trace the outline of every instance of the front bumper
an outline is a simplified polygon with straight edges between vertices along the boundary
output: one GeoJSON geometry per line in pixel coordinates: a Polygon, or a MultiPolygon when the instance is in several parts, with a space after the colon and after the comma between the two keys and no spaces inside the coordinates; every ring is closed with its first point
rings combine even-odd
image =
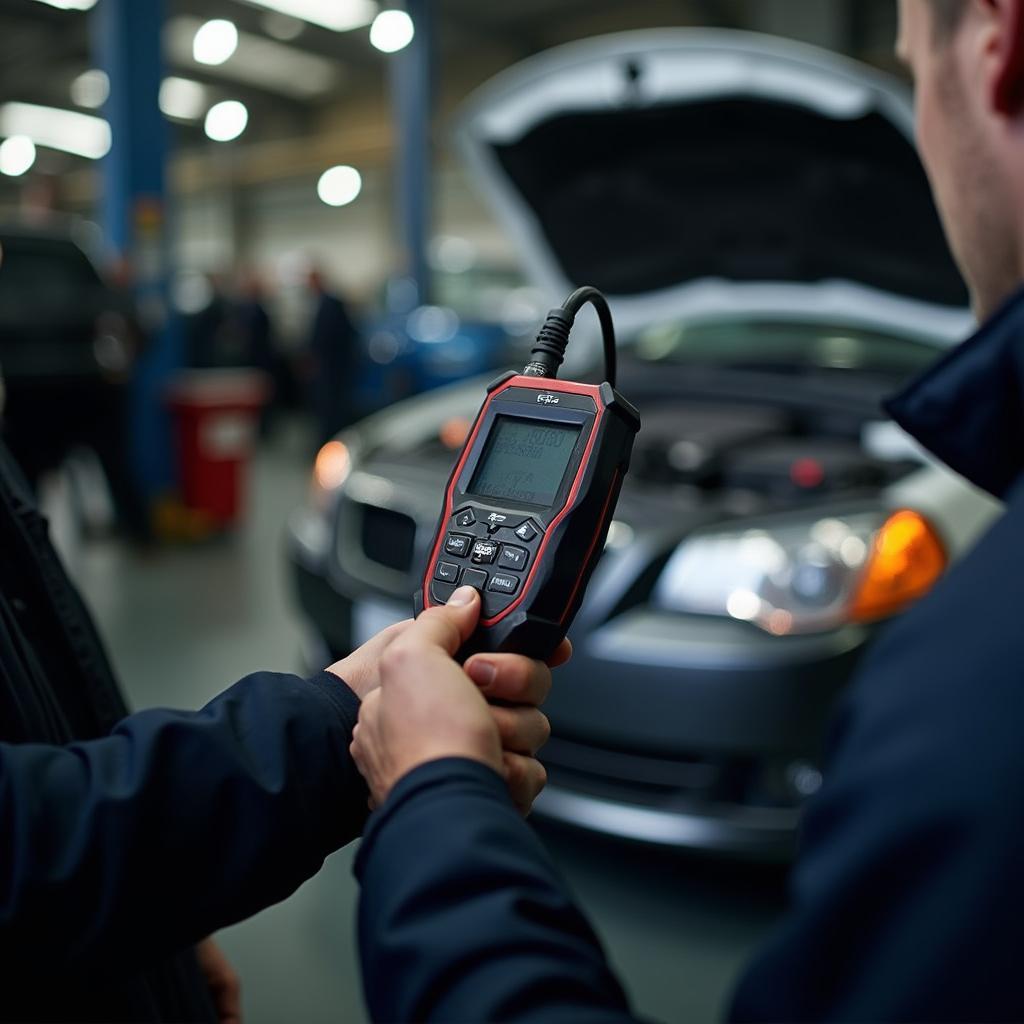
{"type": "Polygon", "coordinates": [[[555,780],[550,782],[534,804],[535,815],[602,834],[644,843],[700,851],[762,862],[787,862],[794,856],[800,812],[794,808],[746,808],[742,807],[661,809],[643,806],[630,801],[596,796],[566,787],[555,780]]]}
{"type": "MultiPolygon", "coordinates": [[[[802,798],[820,783],[820,749],[835,696],[844,686],[867,640],[863,631],[819,638],[771,661],[755,656],[761,642],[778,639],[754,634],[745,654],[713,628],[720,625],[745,629],[742,623],[676,623],[676,644],[659,652],[647,622],[647,633],[627,617],[611,632],[579,638],[574,660],[559,672],[547,709],[555,736],[542,755],[550,782],[534,808],[537,816],[624,839],[762,861],[787,861],[793,854],[802,798]],[[687,644],[687,633],[704,635],[702,644],[687,644]],[[644,648],[646,664],[638,664],[636,644],[644,648]]],[[[389,623],[409,615],[406,604],[389,598],[341,595],[327,579],[293,558],[293,574],[300,607],[337,657],[343,655],[389,623]]]]}

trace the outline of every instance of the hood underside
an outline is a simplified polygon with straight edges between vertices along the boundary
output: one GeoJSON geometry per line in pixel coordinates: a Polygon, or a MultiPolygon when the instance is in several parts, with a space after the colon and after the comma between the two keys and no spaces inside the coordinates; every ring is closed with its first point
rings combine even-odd
{"type": "Polygon", "coordinates": [[[528,271],[553,293],[587,282],[626,302],[711,279],[731,282],[805,284],[844,281],[927,306],[961,309],[968,303],[965,289],[948,250],[924,172],[913,143],[910,105],[898,83],[824,51],[740,33],[675,30],[655,33],[630,33],[563,47],[511,69],[482,90],[468,107],[458,133],[472,169],[525,254],[528,271]]]}

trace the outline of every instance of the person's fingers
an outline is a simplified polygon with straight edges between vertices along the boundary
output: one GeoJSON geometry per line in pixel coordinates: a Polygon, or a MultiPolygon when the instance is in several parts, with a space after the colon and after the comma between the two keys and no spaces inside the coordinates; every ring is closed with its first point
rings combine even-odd
{"type": "Polygon", "coordinates": [[[338,677],[357,693],[361,698],[369,689],[377,684],[377,670],[380,657],[390,644],[408,630],[415,620],[409,619],[390,625],[345,658],[338,661],[327,667],[326,671],[338,677]]]}
{"type": "Polygon", "coordinates": [[[368,694],[360,703],[358,718],[354,732],[362,727],[368,730],[374,728],[379,717],[382,695],[379,688],[368,694]]]}
{"type": "Polygon", "coordinates": [[[390,625],[381,631],[363,645],[361,649],[369,652],[373,651],[378,653],[388,646],[391,642],[408,630],[414,623],[415,619],[409,618],[390,625]]]}
{"type": "Polygon", "coordinates": [[[528,815],[536,798],[547,783],[547,774],[543,765],[534,758],[514,753],[504,752],[503,757],[503,770],[507,786],[512,799],[519,812],[524,816],[528,815]]]}
{"type": "Polygon", "coordinates": [[[381,695],[379,690],[374,690],[363,699],[359,711],[359,718],[353,729],[349,750],[360,771],[364,776],[368,777],[370,762],[371,746],[364,742],[364,737],[368,737],[372,740],[379,712],[381,695]]]}
{"type": "Polygon", "coordinates": [[[567,636],[562,641],[559,646],[547,661],[548,666],[551,668],[559,667],[569,661],[573,653],[573,645],[567,636]]]}
{"type": "Polygon", "coordinates": [[[399,670],[408,665],[409,661],[421,658],[425,648],[439,648],[453,656],[473,632],[479,617],[481,605],[479,592],[471,587],[463,587],[456,590],[446,605],[427,609],[415,620],[414,624],[386,649],[383,658],[391,668],[399,670]]]}
{"type": "Polygon", "coordinates": [[[543,713],[534,707],[511,707],[491,706],[490,711],[497,724],[502,746],[505,751],[534,756],[550,738],[551,730],[549,721],[543,713]]]}
{"type": "Polygon", "coordinates": [[[463,668],[489,700],[500,700],[515,704],[541,705],[546,700],[552,685],[551,670],[543,663],[521,655],[507,654],[478,654],[468,659],[463,668]]]}

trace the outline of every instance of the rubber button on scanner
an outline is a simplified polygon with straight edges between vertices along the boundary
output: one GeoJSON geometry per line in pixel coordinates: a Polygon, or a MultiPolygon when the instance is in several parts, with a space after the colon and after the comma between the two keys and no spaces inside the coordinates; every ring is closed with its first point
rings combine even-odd
{"type": "Polygon", "coordinates": [[[434,576],[437,580],[453,584],[457,582],[460,570],[458,566],[454,564],[445,562],[439,562],[436,568],[434,576]]]}
{"type": "Polygon", "coordinates": [[[471,526],[476,522],[476,518],[472,509],[466,509],[456,514],[454,518],[456,525],[463,528],[471,526]]]}
{"type": "Polygon", "coordinates": [[[500,593],[509,595],[515,593],[518,588],[519,580],[517,577],[496,573],[491,578],[487,589],[492,592],[500,593]]]}
{"type": "Polygon", "coordinates": [[[503,545],[498,561],[500,567],[521,571],[526,567],[529,557],[529,553],[524,549],[513,546],[503,545]]]}
{"type": "Polygon", "coordinates": [[[459,534],[449,534],[446,539],[445,548],[447,553],[461,557],[465,557],[469,552],[471,542],[472,538],[468,536],[459,534]]]}
{"type": "Polygon", "coordinates": [[[464,586],[471,586],[482,592],[486,585],[488,577],[486,571],[475,569],[466,569],[464,575],[462,582],[464,586]]]}
{"type": "Polygon", "coordinates": [[[499,547],[496,542],[488,540],[478,540],[473,544],[472,551],[472,562],[476,564],[487,564],[492,563],[498,553],[499,547]]]}
{"type": "Polygon", "coordinates": [[[514,531],[515,535],[521,540],[525,542],[531,541],[537,534],[537,532],[530,522],[525,522],[514,531]]]}
{"type": "Polygon", "coordinates": [[[486,516],[487,529],[489,533],[494,533],[500,528],[512,526],[519,521],[518,518],[513,518],[506,514],[500,513],[491,513],[486,516]]]}

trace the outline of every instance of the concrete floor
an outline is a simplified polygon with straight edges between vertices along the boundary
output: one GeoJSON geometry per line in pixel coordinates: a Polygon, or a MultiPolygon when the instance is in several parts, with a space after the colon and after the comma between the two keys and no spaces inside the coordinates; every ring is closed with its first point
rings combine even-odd
{"type": "MultiPolygon", "coordinates": [[[[140,556],[112,541],[81,544],[69,522],[59,489],[47,502],[58,541],[96,616],[133,706],[197,707],[253,669],[298,670],[304,633],[290,601],[282,549],[282,532],[288,512],[304,499],[309,464],[308,445],[301,431],[291,431],[259,456],[253,472],[250,515],[244,529],[231,540],[140,556]]],[[[588,911],[630,993],[637,1013],[663,1021],[708,1022],[719,1018],[738,970],[779,913],[782,903],[780,874],[602,840],[549,826],[541,831],[572,887],[588,911]]],[[[354,846],[330,858],[319,875],[284,902],[220,934],[220,941],[241,974],[247,1024],[357,1022],[365,1020],[353,939],[357,890],[351,875],[354,846]]]]}

